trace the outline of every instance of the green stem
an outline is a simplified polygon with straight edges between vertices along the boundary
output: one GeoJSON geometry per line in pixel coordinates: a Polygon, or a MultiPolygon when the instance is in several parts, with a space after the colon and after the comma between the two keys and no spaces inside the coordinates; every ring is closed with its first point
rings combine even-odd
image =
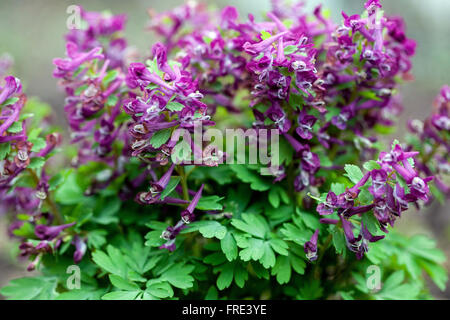
{"type": "Polygon", "coordinates": [[[320,278],[320,272],[319,267],[320,269],[320,263],[323,258],[325,253],[329,247],[332,241],[332,234],[329,234],[323,245],[322,245],[318,251],[319,251],[319,255],[317,260],[316,260],[314,265],[313,272],[315,278],[318,279],[320,278]]]}
{"type": "MultiPolygon", "coordinates": [[[[50,194],[47,194],[47,196],[44,201],[50,208],[56,219],[59,225],[64,223],[64,220],[58,208],[54,202],[52,201],[51,196],[50,194]]],[[[31,169],[27,169],[31,175],[31,176],[36,184],[37,185],[38,185],[40,180],[35,171],[31,169]]]]}
{"type": "Polygon", "coordinates": [[[187,201],[189,201],[189,195],[187,181],[187,176],[185,172],[184,167],[181,166],[179,170],[178,171],[180,175],[183,194],[183,199],[187,201]]]}

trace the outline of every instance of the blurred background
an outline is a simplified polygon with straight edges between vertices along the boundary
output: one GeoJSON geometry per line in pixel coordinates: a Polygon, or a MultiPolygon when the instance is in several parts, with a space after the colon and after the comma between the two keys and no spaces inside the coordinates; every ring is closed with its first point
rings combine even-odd
{"type": "MultiPolygon", "coordinates": [[[[151,33],[144,29],[149,21],[147,9],[152,8],[157,11],[168,10],[184,2],[183,0],[168,0],[162,1],[146,0],[129,0],[125,1],[111,0],[80,0],[76,1],[60,0],[0,0],[0,54],[9,53],[15,60],[13,73],[22,80],[28,96],[39,96],[41,100],[51,104],[60,125],[64,125],[63,105],[64,97],[52,76],[52,58],[64,56],[65,43],[63,37],[66,32],[67,7],[74,4],[83,6],[87,11],[101,11],[108,10],[115,14],[124,13],[128,16],[126,33],[129,43],[143,52],[148,52],[154,40],[151,33]]],[[[388,15],[400,15],[405,19],[407,26],[407,36],[416,40],[418,44],[416,55],[413,59],[413,73],[415,80],[402,86],[401,90],[405,108],[398,125],[397,131],[394,135],[400,138],[404,135],[406,120],[412,118],[423,119],[430,113],[432,101],[443,84],[450,84],[450,18],[450,0],[384,0],[382,3],[388,15]]],[[[448,206],[435,206],[419,212],[408,211],[398,223],[398,227],[405,233],[410,234],[422,233],[431,235],[438,240],[439,246],[450,258],[450,211],[448,206]]],[[[11,279],[26,275],[25,267],[15,260],[10,253],[13,245],[6,236],[6,225],[0,216],[0,287],[4,285],[11,279]]],[[[341,21],[341,11],[351,14],[362,13],[364,0],[304,0],[306,8],[312,12],[313,8],[321,3],[332,11],[332,18],[337,23],[341,21]]],[[[243,17],[251,12],[258,18],[262,18],[262,13],[270,8],[270,0],[211,0],[205,1],[221,8],[227,5],[236,6],[243,17]]],[[[443,293],[430,284],[433,289],[433,295],[439,299],[450,299],[450,289],[443,293]]],[[[450,265],[447,261],[448,271],[450,265]]]]}

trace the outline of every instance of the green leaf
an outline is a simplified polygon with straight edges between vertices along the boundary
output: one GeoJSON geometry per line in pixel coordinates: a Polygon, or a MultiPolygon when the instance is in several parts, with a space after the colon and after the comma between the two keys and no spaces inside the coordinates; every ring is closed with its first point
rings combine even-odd
{"type": "Polygon", "coordinates": [[[105,76],[102,80],[102,84],[106,89],[109,85],[109,84],[115,80],[119,74],[119,71],[115,69],[113,70],[109,70],[105,76]]]}
{"type": "Polygon", "coordinates": [[[32,224],[28,222],[25,222],[20,228],[13,230],[13,234],[19,237],[29,238],[33,238],[34,232],[34,228],[32,224]]]}
{"type": "Polygon", "coordinates": [[[35,169],[35,170],[40,168],[44,165],[46,160],[45,159],[44,157],[35,157],[30,160],[30,164],[28,166],[29,169],[35,169]]]}
{"type": "Polygon", "coordinates": [[[206,295],[204,299],[205,300],[218,300],[218,293],[217,289],[213,286],[211,286],[208,290],[206,295]]]}
{"type": "Polygon", "coordinates": [[[46,144],[46,143],[45,139],[41,138],[37,137],[39,138],[31,139],[29,140],[33,145],[31,149],[32,152],[38,152],[44,148],[45,148],[46,144]]]}
{"type": "Polygon", "coordinates": [[[280,204],[280,197],[277,188],[271,188],[269,192],[268,198],[269,202],[274,208],[278,208],[280,204]]]}
{"type": "Polygon", "coordinates": [[[166,241],[161,238],[161,233],[163,233],[159,230],[157,231],[150,231],[150,232],[146,234],[145,238],[147,241],[145,242],[145,246],[155,247],[159,247],[166,241]]]}
{"type": "Polygon", "coordinates": [[[93,215],[92,220],[99,224],[106,225],[113,223],[118,223],[119,219],[117,215],[121,207],[122,203],[119,198],[115,197],[109,197],[107,198],[103,198],[98,202],[94,212],[94,217],[93,215]]]}
{"type": "Polygon", "coordinates": [[[196,167],[196,170],[192,172],[193,173],[189,175],[194,179],[203,180],[210,178],[216,182],[220,185],[224,185],[233,182],[234,172],[230,169],[229,169],[227,165],[220,165],[217,167],[196,167]]]}
{"type": "Polygon", "coordinates": [[[239,254],[240,258],[244,261],[248,261],[252,260],[257,261],[261,259],[264,256],[265,252],[265,243],[264,241],[260,239],[251,238],[245,243],[243,251],[242,249],[239,254]]]}
{"type": "Polygon", "coordinates": [[[2,160],[6,158],[6,157],[10,152],[11,148],[10,147],[10,142],[5,142],[7,143],[0,143],[0,160],[2,160]]]}
{"type": "Polygon", "coordinates": [[[92,258],[95,263],[100,267],[106,271],[110,273],[126,279],[127,277],[127,266],[124,257],[120,251],[109,244],[107,248],[107,253],[98,250],[92,253],[92,258]]]}
{"type": "Polygon", "coordinates": [[[289,282],[291,275],[291,268],[289,260],[289,258],[285,256],[278,256],[277,260],[276,258],[276,263],[272,270],[271,274],[276,276],[276,278],[279,284],[284,284],[289,282]]]}
{"type": "Polygon", "coordinates": [[[209,264],[215,266],[220,265],[226,262],[227,261],[223,253],[218,251],[205,257],[203,260],[204,263],[209,264]]]}
{"type": "Polygon", "coordinates": [[[38,277],[28,277],[11,280],[8,285],[0,289],[0,293],[9,299],[14,300],[50,300],[55,298],[57,294],[55,290],[57,285],[57,278],[51,277],[45,277],[42,276],[38,277]]]}
{"type": "Polygon", "coordinates": [[[219,203],[218,202],[224,199],[224,197],[220,197],[215,195],[213,196],[206,196],[201,198],[198,203],[196,207],[196,209],[203,210],[222,210],[223,206],[219,203]]]}
{"type": "Polygon", "coordinates": [[[169,298],[173,297],[174,293],[172,287],[166,282],[157,282],[159,283],[154,283],[149,285],[147,288],[146,292],[147,292],[153,296],[163,299],[165,298],[169,298]]]}
{"type": "Polygon", "coordinates": [[[118,96],[114,95],[110,95],[107,99],[106,104],[107,107],[111,107],[115,106],[118,102],[119,100],[118,96]]]}
{"type": "Polygon", "coordinates": [[[264,40],[268,39],[273,36],[268,32],[266,31],[262,31],[261,34],[261,39],[264,40]]]}
{"type": "MultiPolygon", "coordinates": [[[[128,237],[127,246],[124,248],[122,248],[122,252],[125,254],[124,258],[128,266],[136,272],[136,276],[137,278],[155,267],[157,263],[161,260],[162,256],[160,255],[151,255],[151,250],[143,244],[140,233],[131,232],[128,237]]],[[[142,281],[140,280],[134,280],[137,281],[142,281]]]]}
{"type": "Polygon", "coordinates": [[[231,224],[236,228],[240,230],[248,233],[256,237],[260,238],[264,238],[267,231],[267,225],[264,219],[260,216],[253,214],[242,214],[241,219],[235,219],[237,218],[232,219],[231,224]]]}
{"type": "Polygon", "coordinates": [[[168,281],[172,285],[176,287],[181,289],[185,289],[189,288],[193,286],[194,278],[189,274],[194,270],[194,266],[190,265],[186,265],[183,263],[179,263],[174,265],[167,270],[163,273],[160,279],[168,281]]]}
{"type": "Polygon", "coordinates": [[[374,91],[368,90],[359,90],[358,93],[360,96],[368,99],[378,101],[382,101],[382,99],[378,97],[374,91]]]}
{"type": "Polygon", "coordinates": [[[113,274],[111,274],[110,273],[109,278],[111,282],[116,288],[128,291],[139,290],[139,286],[136,284],[123,278],[113,274]]]}
{"type": "Polygon", "coordinates": [[[105,244],[107,240],[106,239],[107,232],[104,230],[91,230],[93,231],[89,231],[87,238],[88,240],[88,244],[90,248],[95,248],[97,249],[101,247],[105,244]]]}
{"type": "Polygon", "coordinates": [[[319,229],[321,224],[319,221],[319,216],[316,214],[308,213],[310,212],[302,211],[301,209],[297,208],[297,211],[304,224],[309,228],[313,230],[319,229]]]}
{"type": "Polygon", "coordinates": [[[396,132],[396,127],[392,126],[388,126],[382,125],[378,123],[377,122],[374,127],[375,132],[385,135],[392,134],[396,132]]]}
{"type": "Polygon", "coordinates": [[[308,279],[308,280],[303,282],[302,285],[299,290],[299,296],[296,298],[303,300],[313,300],[322,297],[323,293],[323,289],[321,285],[319,280],[312,279],[308,279]]]}
{"type": "Polygon", "coordinates": [[[84,195],[83,191],[79,185],[78,185],[76,172],[71,172],[67,177],[67,178],[60,186],[56,191],[55,198],[58,203],[67,205],[78,204],[84,201],[84,195]]]}
{"type": "Polygon", "coordinates": [[[270,239],[270,241],[269,241],[272,248],[278,253],[282,255],[288,255],[288,247],[287,243],[280,239],[270,239]]]}
{"type": "Polygon", "coordinates": [[[217,279],[216,283],[219,290],[222,290],[229,287],[231,285],[233,278],[234,268],[234,264],[230,263],[226,264],[225,264],[221,270],[219,277],[217,279]]]}
{"type": "Polygon", "coordinates": [[[289,55],[297,51],[298,51],[298,47],[294,45],[289,45],[284,48],[284,53],[285,55],[289,55]]]}
{"type": "Polygon", "coordinates": [[[335,228],[337,227],[333,226],[330,231],[332,235],[333,239],[333,244],[335,248],[337,254],[342,254],[346,252],[346,243],[345,236],[343,232],[340,228],[335,228]]]}
{"type": "Polygon", "coordinates": [[[139,294],[140,295],[141,294],[141,290],[137,290],[133,291],[116,291],[105,294],[102,298],[102,300],[136,300],[139,294]]]}
{"type": "Polygon", "coordinates": [[[31,140],[38,138],[40,133],[42,132],[43,128],[35,128],[31,130],[28,134],[28,139],[31,140]]]}
{"type": "Polygon", "coordinates": [[[415,285],[407,283],[402,284],[405,278],[404,270],[399,270],[399,271],[392,273],[386,280],[383,284],[382,289],[376,296],[378,299],[389,300],[404,300],[417,299],[420,289],[415,285]]]}
{"type": "Polygon", "coordinates": [[[242,264],[236,262],[235,264],[234,273],[234,278],[235,282],[238,287],[243,288],[245,284],[245,282],[248,278],[248,272],[244,267],[242,264]]]}
{"type": "Polygon", "coordinates": [[[265,191],[271,188],[271,183],[263,179],[258,173],[253,171],[249,169],[244,165],[236,164],[233,165],[230,165],[230,169],[232,169],[236,174],[238,179],[242,181],[250,184],[251,189],[258,191],[265,191]]]}
{"type": "Polygon", "coordinates": [[[219,239],[220,240],[224,238],[227,232],[227,228],[216,221],[199,221],[190,224],[190,228],[186,231],[192,231],[197,230],[206,238],[211,238],[215,237],[219,239]]]}
{"type": "Polygon", "coordinates": [[[23,128],[22,126],[22,122],[14,122],[7,130],[7,132],[12,133],[17,133],[22,132],[23,128]]]}
{"type": "Polygon", "coordinates": [[[345,184],[333,182],[331,185],[331,186],[330,190],[336,194],[337,195],[339,195],[345,192],[346,188],[345,184]]]}
{"type": "Polygon", "coordinates": [[[233,236],[230,232],[227,232],[225,236],[221,239],[221,248],[226,257],[229,261],[234,261],[237,257],[238,251],[236,243],[236,241],[233,236]]]}
{"type": "Polygon", "coordinates": [[[447,270],[443,267],[439,265],[425,261],[424,260],[421,264],[423,268],[431,278],[435,284],[439,287],[440,290],[445,291],[447,280],[448,282],[448,277],[447,270]]]}
{"type": "Polygon", "coordinates": [[[362,215],[362,220],[365,226],[371,234],[375,235],[378,234],[379,230],[380,230],[378,221],[374,215],[373,212],[368,212],[362,215]]]}
{"type": "Polygon", "coordinates": [[[368,171],[371,171],[376,169],[380,169],[381,167],[375,160],[371,160],[367,162],[362,166],[368,171]]]}
{"type": "Polygon", "coordinates": [[[10,98],[9,98],[2,103],[3,106],[11,105],[14,104],[19,101],[19,98],[17,97],[12,97],[10,98]]]}
{"type": "Polygon", "coordinates": [[[156,149],[160,148],[163,144],[167,142],[171,135],[172,131],[170,128],[169,129],[165,129],[155,132],[152,136],[150,140],[150,144],[156,149]]]}
{"type": "Polygon", "coordinates": [[[259,260],[261,263],[266,269],[271,268],[275,265],[276,260],[275,255],[271,247],[271,245],[269,242],[265,242],[263,248],[264,248],[264,252],[263,256],[259,260]]]}
{"type": "Polygon", "coordinates": [[[60,171],[52,177],[50,178],[48,183],[49,185],[49,190],[52,191],[57,189],[60,185],[64,183],[68,176],[72,171],[72,169],[65,169],[67,170],[62,170],[60,171]]]}
{"type": "Polygon", "coordinates": [[[183,110],[185,106],[184,105],[180,103],[175,101],[171,101],[166,105],[166,109],[170,110],[175,112],[183,110]]]}
{"type": "Polygon", "coordinates": [[[62,293],[56,297],[56,300],[100,300],[103,295],[105,294],[105,290],[103,289],[94,290],[90,289],[75,289],[62,293]]]}
{"type": "Polygon", "coordinates": [[[311,230],[307,230],[301,229],[294,225],[290,223],[285,223],[280,231],[284,236],[284,240],[292,241],[302,246],[309,240],[312,234],[311,230]]]}
{"type": "Polygon", "coordinates": [[[301,274],[301,275],[305,273],[306,263],[304,260],[292,254],[290,254],[289,257],[290,262],[292,267],[296,273],[301,274]]]}
{"type": "Polygon", "coordinates": [[[442,251],[436,248],[436,242],[432,239],[428,238],[427,236],[421,235],[413,236],[409,241],[407,250],[412,253],[418,256],[436,263],[439,264],[445,262],[446,258],[442,251]]]}
{"type": "Polygon", "coordinates": [[[181,180],[181,178],[177,176],[173,176],[175,177],[171,177],[169,182],[166,188],[161,192],[160,199],[163,200],[164,200],[166,196],[170,195],[170,193],[174,190],[181,180]]]}
{"type": "Polygon", "coordinates": [[[352,182],[356,184],[357,183],[361,180],[364,175],[361,170],[360,168],[355,165],[346,164],[345,167],[346,175],[352,182]]]}

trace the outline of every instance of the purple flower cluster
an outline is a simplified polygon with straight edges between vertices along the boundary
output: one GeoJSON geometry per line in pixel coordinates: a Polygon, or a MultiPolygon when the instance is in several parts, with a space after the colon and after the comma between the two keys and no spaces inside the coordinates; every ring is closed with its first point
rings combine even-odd
{"type": "MultiPolygon", "coordinates": [[[[52,225],[54,221],[58,221],[59,217],[55,211],[46,212],[42,211],[43,203],[50,204],[49,191],[49,177],[46,172],[45,164],[38,168],[29,166],[33,160],[47,160],[56,146],[60,144],[61,138],[59,134],[55,133],[48,134],[45,138],[36,137],[30,138],[27,133],[28,119],[21,113],[24,109],[28,97],[23,93],[20,80],[12,76],[8,76],[0,79],[0,104],[1,108],[0,119],[0,147],[2,151],[0,159],[0,193],[1,203],[0,210],[9,213],[14,212],[22,217],[14,217],[14,221],[9,228],[9,235],[21,238],[22,242],[19,247],[22,257],[31,255],[35,257],[28,267],[29,271],[34,270],[44,253],[50,252],[60,246],[62,237],[62,231],[74,225],[75,223],[57,226],[52,225]],[[36,240],[31,241],[21,235],[17,235],[16,231],[22,228],[26,223],[34,226],[36,240]],[[15,186],[13,182],[22,175],[29,175],[34,181],[33,186],[15,186]]],[[[55,209],[51,204],[50,208],[55,209]]]]}
{"type": "Polygon", "coordinates": [[[323,216],[337,214],[338,219],[322,218],[321,222],[327,224],[334,224],[343,228],[348,248],[356,253],[358,259],[362,258],[364,253],[368,251],[367,243],[377,241],[384,238],[384,235],[372,235],[362,221],[355,218],[372,212],[383,232],[388,233],[388,225],[393,226],[397,218],[401,216],[402,212],[408,209],[409,205],[416,203],[420,200],[427,201],[430,193],[428,183],[433,177],[420,178],[418,171],[414,167],[414,158],[419,153],[411,151],[405,152],[399,144],[395,144],[391,152],[381,152],[377,162],[378,168],[368,172],[352,187],[337,195],[331,190],[327,195],[325,200],[317,206],[317,212],[323,216]],[[369,191],[371,202],[361,203],[360,193],[369,191]],[[355,224],[360,224],[360,230],[358,237],[354,235],[355,224]]]}
{"type": "Polygon", "coordinates": [[[84,25],[81,29],[73,28],[66,36],[67,42],[74,43],[78,46],[80,51],[89,51],[96,48],[101,47],[103,48],[105,57],[109,62],[109,68],[113,69],[125,67],[126,56],[128,52],[127,41],[121,34],[125,27],[126,21],[126,15],[112,15],[107,13],[89,12],[80,7],[80,12],[84,25]]]}
{"type": "MultiPolygon", "coordinates": [[[[137,156],[150,166],[149,173],[152,178],[148,191],[140,192],[136,197],[137,202],[145,205],[165,203],[181,204],[188,199],[168,198],[160,199],[178,165],[184,165],[183,160],[174,162],[178,139],[182,133],[194,156],[203,160],[196,165],[216,166],[223,158],[223,154],[204,154],[211,150],[202,151],[202,145],[196,145],[191,137],[195,123],[201,123],[203,128],[214,124],[212,120],[218,107],[222,107],[231,113],[241,113],[249,104],[255,117],[254,128],[278,129],[293,149],[295,160],[289,165],[294,167],[293,189],[298,192],[315,190],[325,182],[317,173],[321,169],[328,169],[322,166],[317,150],[355,144],[369,158],[376,151],[372,144],[377,140],[367,131],[377,125],[392,126],[391,117],[402,109],[393,93],[397,85],[396,77],[409,78],[410,58],[414,53],[415,42],[405,37],[404,25],[401,19],[379,16],[379,1],[367,1],[363,16],[343,14],[343,25],[337,26],[324,16],[320,6],[314,10],[314,18],[310,20],[296,4],[291,10],[282,10],[281,1],[273,1],[273,11],[267,14],[268,21],[257,22],[251,14],[246,22],[240,22],[237,10],[233,7],[226,7],[217,15],[211,14],[203,4],[188,3],[171,11],[159,14],[151,12],[151,23],[149,28],[162,38],[162,42],[153,45],[149,59],[144,63],[130,63],[125,81],[130,91],[121,108],[133,119],[127,126],[131,156],[137,156]],[[239,103],[235,98],[247,92],[243,98],[247,103],[239,103]],[[346,135],[345,130],[352,130],[357,137],[346,135]],[[170,166],[158,177],[157,173],[164,166],[170,166]]],[[[272,170],[275,182],[281,182],[287,175],[285,165],[280,163],[277,170],[272,170]]],[[[169,232],[176,235],[179,227],[169,232]]],[[[145,177],[138,177],[139,182],[145,181],[145,177]]]]}
{"type": "MultiPolygon", "coordinates": [[[[60,84],[64,89],[66,94],[65,109],[72,135],[72,143],[79,143],[78,157],[73,161],[76,166],[91,161],[104,162],[112,166],[120,167],[120,161],[111,153],[116,141],[124,141],[123,153],[127,153],[127,138],[124,134],[123,122],[116,121],[121,112],[121,106],[127,93],[124,70],[126,64],[126,41],[121,35],[125,22],[125,16],[114,16],[81,10],[85,29],[72,29],[67,36],[66,58],[62,59],[58,58],[53,61],[55,66],[54,77],[61,79],[60,84]]],[[[120,170],[116,168],[115,173],[120,170]]]]}

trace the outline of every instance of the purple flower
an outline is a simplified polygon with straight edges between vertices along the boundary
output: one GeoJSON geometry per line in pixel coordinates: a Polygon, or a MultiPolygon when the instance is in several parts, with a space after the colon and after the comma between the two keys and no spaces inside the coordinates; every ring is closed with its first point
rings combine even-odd
{"type": "Polygon", "coordinates": [[[303,149],[300,152],[301,163],[302,169],[307,171],[312,174],[314,174],[320,167],[320,161],[318,155],[310,151],[309,145],[305,145],[303,149]]]}
{"type": "Polygon", "coordinates": [[[385,163],[391,165],[395,164],[399,162],[415,156],[420,153],[414,151],[410,152],[404,152],[400,144],[396,144],[393,149],[389,153],[383,152],[380,153],[379,160],[383,163],[385,163]]]}
{"type": "Polygon", "coordinates": [[[360,242],[357,249],[356,256],[358,260],[363,258],[364,254],[369,251],[368,250],[368,242],[375,242],[380,240],[384,238],[385,236],[383,235],[379,236],[375,236],[370,233],[366,227],[365,227],[363,222],[361,222],[360,241],[360,242]]]}
{"type": "Polygon", "coordinates": [[[232,6],[226,6],[221,12],[220,17],[221,19],[220,24],[222,28],[229,28],[235,26],[235,22],[238,17],[238,12],[236,8],[232,6]]]}
{"type": "Polygon", "coordinates": [[[313,261],[317,260],[317,243],[319,231],[319,229],[316,229],[310,240],[305,243],[304,247],[304,251],[308,260],[313,261]]]}
{"type": "Polygon", "coordinates": [[[73,257],[76,264],[80,263],[83,258],[84,254],[85,255],[87,248],[86,242],[82,238],[77,235],[74,237],[73,244],[74,244],[76,249],[73,257]]]}
{"type": "Polygon", "coordinates": [[[63,59],[57,58],[52,61],[56,68],[53,73],[53,76],[57,78],[65,78],[71,76],[73,72],[77,70],[80,66],[86,62],[91,61],[95,59],[103,59],[104,55],[100,54],[102,48],[97,47],[87,52],[79,52],[79,49],[76,43],[68,42],[66,46],[66,50],[67,58],[63,59]]]}
{"type": "Polygon", "coordinates": [[[203,183],[200,188],[195,195],[190,203],[186,209],[181,212],[181,218],[184,223],[187,224],[195,220],[195,216],[193,212],[199,201],[204,187],[203,183]]]}
{"type": "Polygon", "coordinates": [[[170,251],[174,251],[176,248],[175,243],[176,237],[186,226],[185,224],[181,219],[176,225],[172,227],[172,226],[167,227],[162,233],[160,237],[165,240],[167,242],[158,248],[162,249],[167,249],[170,251]]]}
{"type": "Polygon", "coordinates": [[[341,130],[345,130],[347,127],[347,123],[353,116],[352,112],[350,108],[343,108],[339,114],[339,115],[333,117],[331,121],[333,125],[334,125],[341,130]]]}
{"type": "Polygon", "coordinates": [[[331,191],[328,194],[324,203],[320,203],[317,207],[317,212],[321,215],[329,215],[334,213],[335,208],[337,208],[338,203],[338,199],[335,193],[331,191]]]}
{"type": "Polygon", "coordinates": [[[20,94],[22,87],[21,83],[19,79],[12,76],[8,76],[3,80],[5,80],[5,84],[3,88],[1,86],[0,89],[0,105],[4,103],[5,101],[11,97],[16,94],[20,94]]]}
{"type": "Polygon", "coordinates": [[[152,182],[151,185],[150,190],[147,192],[143,192],[139,193],[136,197],[136,201],[139,203],[144,204],[151,204],[159,200],[162,191],[165,189],[169,182],[173,171],[176,164],[172,164],[168,171],[156,182],[152,182]]]}
{"type": "Polygon", "coordinates": [[[300,114],[298,120],[298,126],[296,129],[296,133],[303,139],[309,140],[312,139],[313,135],[312,133],[312,129],[317,120],[317,118],[311,115],[309,115],[303,110],[300,114]]]}
{"type": "Polygon", "coordinates": [[[433,125],[439,130],[441,130],[449,132],[450,130],[450,118],[445,114],[435,114],[437,115],[433,115],[431,119],[433,125]]]}
{"type": "Polygon", "coordinates": [[[243,47],[246,53],[256,56],[262,52],[265,52],[274,42],[278,41],[278,39],[288,34],[289,32],[287,31],[283,31],[285,32],[281,32],[276,35],[269,38],[258,43],[250,44],[252,43],[246,42],[243,46],[243,47]]]}
{"type": "Polygon", "coordinates": [[[371,171],[372,184],[368,189],[374,197],[380,197],[385,194],[386,190],[387,175],[385,171],[383,170],[378,170],[376,169],[371,171]]]}
{"type": "Polygon", "coordinates": [[[314,176],[312,175],[308,172],[304,170],[301,170],[299,175],[296,176],[294,182],[294,187],[297,192],[301,192],[302,191],[306,188],[312,185],[312,183],[314,180],[314,176]]]}
{"type": "Polygon", "coordinates": [[[59,236],[62,231],[75,225],[76,223],[74,222],[72,223],[63,225],[55,226],[38,225],[35,229],[35,233],[38,238],[42,240],[52,240],[57,237],[59,236]]]}
{"type": "Polygon", "coordinates": [[[355,244],[358,240],[359,239],[355,238],[353,231],[353,225],[351,222],[344,218],[340,214],[340,218],[344,232],[345,237],[346,239],[347,245],[352,251],[355,244]]]}
{"type": "Polygon", "coordinates": [[[358,214],[360,215],[364,213],[368,212],[373,209],[374,205],[375,204],[368,204],[370,205],[366,205],[355,207],[355,206],[348,209],[342,212],[342,216],[343,215],[347,218],[349,218],[353,216],[358,214]]]}
{"type": "Polygon", "coordinates": [[[412,179],[412,180],[409,186],[411,194],[417,198],[422,200],[427,202],[430,191],[427,183],[433,179],[433,177],[427,177],[423,179],[417,176],[412,179]]]}

